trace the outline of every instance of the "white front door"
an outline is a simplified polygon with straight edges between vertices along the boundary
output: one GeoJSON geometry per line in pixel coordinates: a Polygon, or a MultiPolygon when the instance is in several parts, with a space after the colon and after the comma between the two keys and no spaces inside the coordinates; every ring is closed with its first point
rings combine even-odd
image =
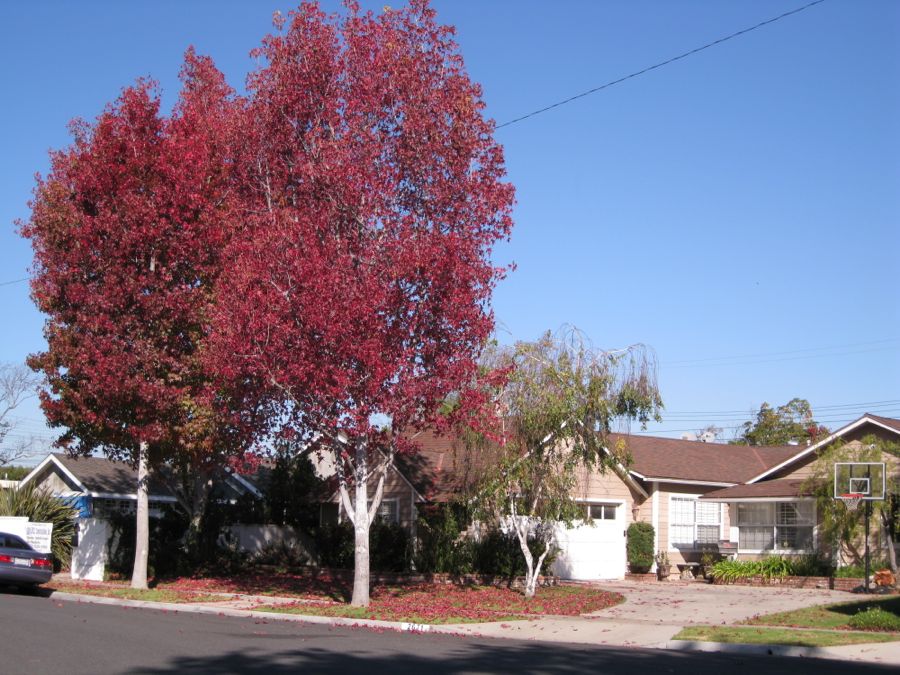
{"type": "Polygon", "coordinates": [[[592,524],[578,520],[571,529],[561,524],[557,528],[557,540],[560,550],[552,568],[553,573],[563,579],[582,580],[623,579],[625,572],[625,505],[621,503],[607,502],[599,502],[584,505],[591,510],[592,524]]]}

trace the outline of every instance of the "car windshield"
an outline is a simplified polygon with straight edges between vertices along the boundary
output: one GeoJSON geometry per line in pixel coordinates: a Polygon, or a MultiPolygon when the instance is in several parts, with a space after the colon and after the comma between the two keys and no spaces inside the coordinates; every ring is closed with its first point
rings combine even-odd
{"type": "Polygon", "coordinates": [[[30,546],[23,540],[17,536],[5,533],[0,533],[0,546],[10,548],[28,550],[32,550],[30,546]]]}

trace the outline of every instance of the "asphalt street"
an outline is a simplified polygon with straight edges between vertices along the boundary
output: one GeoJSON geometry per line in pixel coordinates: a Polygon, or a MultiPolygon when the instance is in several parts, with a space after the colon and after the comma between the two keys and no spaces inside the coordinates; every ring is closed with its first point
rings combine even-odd
{"type": "Polygon", "coordinates": [[[671,673],[749,675],[867,673],[896,672],[888,666],[809,659],[632,649],[383,631],[142,609],[64,601],[43,594],[25,595],[6,589],[0,591],[0,671],[7,675],[45,673],[242,673],[276,675],[284,673],[428,673],[671,673]]]}

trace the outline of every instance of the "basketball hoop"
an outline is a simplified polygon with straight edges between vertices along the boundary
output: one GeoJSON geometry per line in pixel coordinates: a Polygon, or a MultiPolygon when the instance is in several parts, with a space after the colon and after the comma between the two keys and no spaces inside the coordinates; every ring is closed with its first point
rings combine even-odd
{"type": "Polygon", "coordinates": [[[839,495],[839,498],[844,504],[847,509],[852,512],[856,511],[863,498],[863,495],[859,493],[846,493],[839,495]]]}

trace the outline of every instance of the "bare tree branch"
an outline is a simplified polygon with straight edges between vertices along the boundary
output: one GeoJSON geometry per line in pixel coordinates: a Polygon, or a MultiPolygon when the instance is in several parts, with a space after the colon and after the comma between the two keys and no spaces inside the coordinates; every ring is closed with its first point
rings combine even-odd
{"type": "Polygon", "coordinates": [[[35,395],[38,383],[37,377],[26,367],[21,365],[0,364],[0,466],[4,466],[28,457],[33,450],[37,440],[33,437],[21,437],[17,433],[15,442],[9,435],[17,428],[17,422],[12,414],[22,403],[35,395]]]}

